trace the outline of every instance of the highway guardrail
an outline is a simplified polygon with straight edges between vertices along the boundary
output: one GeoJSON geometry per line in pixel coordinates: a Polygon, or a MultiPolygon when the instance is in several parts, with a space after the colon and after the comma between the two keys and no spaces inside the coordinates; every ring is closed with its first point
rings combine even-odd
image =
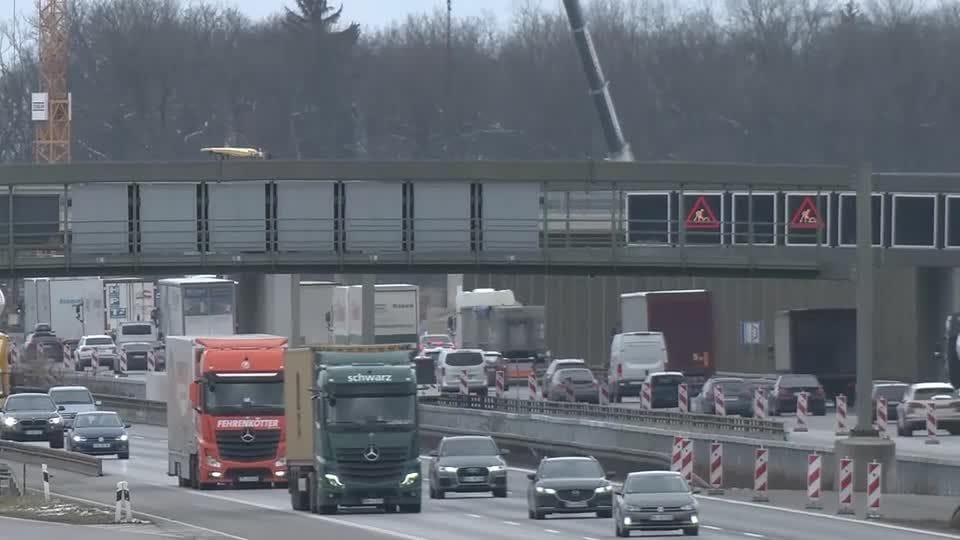
{"type": "Polygon", "coordinates": [[[728,434],[761,439],[786,440],[787,436],[783,422],[735,416],[720,416],[657,410],[644,410],[619,406],[582,403],[525,400],[509,398],[451,395],[447,396],[427,396],[419,398],[422,404],[493,411],[517,414],[585,418],[626,424],[692,431],[728,434]]]}
{"type": "Polygon", "coordinates": [[[115,411],[127,422],[161,426],[167,426],[166,412],[168,403],[159,401],[150,401],[122,396],[94,394],[94,398],[102,403],[101,407],[106,410],[115,411]]]}
{"type": "Polygon", "coordinates": [[[0,460],[5,460],[34,465],[46,464],[50,469],[76,473],[87,476],[103,476],[102,461],[99,457],[65,451],[60,449],[54,449],[7,441],[0,441],[0,460]]]}

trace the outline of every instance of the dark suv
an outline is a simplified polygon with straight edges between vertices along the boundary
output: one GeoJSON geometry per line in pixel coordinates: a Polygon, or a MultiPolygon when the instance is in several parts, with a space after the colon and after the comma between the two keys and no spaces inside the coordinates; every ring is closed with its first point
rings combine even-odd
{"type": "Polygon", "coordinates": [[[64,448],[64,421],[59,413],[64,407],[58,407],[48,394],[34,393],[19,393],[8,396],[0,412],[0,439],[23,441],[48,440],[51,448],[64,448]]]}
{"type": "Polygon", "coordinates": [[[506,464],[501,456],[507,454],[507,450],[500,450],[491,436],[456,436],[442,438],[437,450],[430,452],[432,459],[429,469],[430,489],[430,497],[435,499],[444,498],[447,492],[473,493],[482,492],[492,492],[494,497],[503,498],[507,497],[507,475],[506,464]]]}
{"type": "Polygon", "coordinates": [[[822,416],[826,414],[826,402],[824,390],[816,376],[808,374],[784,374],[777,379],[769,398],[769,415],[776,416],[786,412],[795,412],[797,405],[797,395],[801,392],[807,392],[807,413],[811,415],[822,416]]]}

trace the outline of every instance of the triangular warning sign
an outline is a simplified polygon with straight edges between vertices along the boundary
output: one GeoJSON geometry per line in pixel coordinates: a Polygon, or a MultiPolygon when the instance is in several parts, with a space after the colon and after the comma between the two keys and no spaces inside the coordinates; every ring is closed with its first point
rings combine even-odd
{"type": "Polygon", "coordinates": [[[811,196],[806,196],[803,200],[791,219],[790,226],[795,229],[818,229],[823,226],[823,222],[816,204],[811,196]]]}
{"type": "Polygon", "coordinates": [[[692,207],[686,219],[686,228],[691,229],[720,229],[720,224],[704,196],[699,196],[692,207]]]}

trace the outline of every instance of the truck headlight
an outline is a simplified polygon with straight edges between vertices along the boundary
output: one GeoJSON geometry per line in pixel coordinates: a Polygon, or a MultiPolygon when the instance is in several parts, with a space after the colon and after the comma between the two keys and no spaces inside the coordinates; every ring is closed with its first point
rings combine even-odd
{"type": "Polygon", "coordinates": [[[206,461],[208,466],[212,468],[221,468],[221,463],[215,458],[211,456],[207,456],[207,460],[206,461]]]}
{"type": "Polygon", "coordinates": [[[556,490],[552,488],[546,488],[539,486],[538,485],[535,489],[536,492],[540,494],[546,494],[551,495],[556,494],[556,490]]]}
{"type": "Polygon", "coordinates": [[[17,419],[12,417],[5,417],[3,420],[3,424],[8,427],[12,427],[18,423],[17,419]]]}
{"type": "Polygon", "coordinates": [[[607,485],[609,486],[602,486],[595,489],[595,493],[599,494],[603,494],[612,492],[612,486],[607,485]]]}
{"type": "Polygon", "coordinates": [[[119,438],[120,441],[128,441],[128,435],[126,434],[121,434],[119,438]]]}
{"type": "Polygon", "coordinates": [[[414,472],[412,473],[408,473],[405,477],[401,483],[401,486],[411,486],[415,484],[419,478],[419,473],[414,472]]]}
{"type": "Polygon", "coordinates": [[[323,475],[328,484],[334,487],[341,488],[345,485],[342,483],[337,475],[329,473],[323,475]]]}
{"type": "Polygon", "coordinates": [[[445,467],[440,467],[441,472],[450,473],[456,473],[458,468],[454,467],[449,467],[443,466],[445,467]]]}
{"type": "Polygon", "coordinates": [[[503,471],[506,469],[501,465],[492,465],[494,466],[489,466],[487,467],[489,472],[496,472],[503,471]]]}
{"type": "Polygon", "coordinates": [[[62,418],[58,416],[59,417],[55,417],[48,419],[48,422],[53,425],[57,425],[62,423],[62,418]]]}

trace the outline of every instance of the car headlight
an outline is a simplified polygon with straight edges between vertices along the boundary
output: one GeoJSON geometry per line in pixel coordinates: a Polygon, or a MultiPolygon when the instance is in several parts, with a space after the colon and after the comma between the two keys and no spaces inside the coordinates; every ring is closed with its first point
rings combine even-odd
{"type": "Polygon", "coordinates": [[[405,477],[401,483],[401,486],[410,486],[415,484],[419,478],[419,473],[414,472],[412,473],[408,473],[405,477]]]}
{"type": "Polygon", "coordinates": [[[16,418],[10,417],[5,417],[3,420],[4,425],[11,427],[17,424],[18,422],[16,418]]]}
{"type": "Polygon", "coordinates": [[[505,467],[501,465],[492,465],[494,466],[489,466],[487,467],[489,472],[495,472],[504,471],[505,467]]]}
{"type": "Polygon", "coordinates": [[[82,442],[86,440],[85,438],[78,435],[74,435],[73,434],[72,439],[74,442],[82,442]]]}
{"type": "Polygon", "coordinates": [[[451,467],[443,466],[445,467],[440,467],[441,472],[451,473],[455,473],[457,472],[457,468],[455,467],[451,467]]]}
{"type": "Polygon", "coordinates": [[[62,418],[58,416],[59,417],[55,417],[48,419],[48,422],[53,425],[57,425],[62,423],[62,418]]]}
{"type": "Polygon", "coordinates": [[[546,488],[539,486],[538,485],[535,489],[537,493],[543,494],[547,494],[551,495],[556,494],[556,490],[552,488],[546,488]]]}
{"type": "Polygon", "coordinates": [[[602,486],[595,489],[595,493],[600,494],[608,493],[612,492],[613,487],[608,485],[606,486],[602,486]]]}
{"type": "Polygon", "coordinates": [[[323,475],[328,484],[334,487],[340,488],[345,486],[344,485],[336,474],[328,473],[323,475]]]}
{"type": "Polygon", "coordinates": [[[212,456],[207,456],[207,460],[206,461],[208,466],[212,468],[221,468],[221,464],[217,459],[212,456]]]}
{"type": "Polygon", "coordinates": [[[120,441],[128,441],[128,435],[126,434],[121,434],[119,438],[120,441]]]}
{"type": "Polygon", "coordinates": [[[694,504],[687,504],[680,507],[680,509],[684,511],[692,511],[696,509],[696,505],[694,504]]]}
{"type": "Polygon", "coordinates": [[[632,505],[625,505],[625,510],[633,512],[637,512],[641,511],[641,507],[632,505]]]}

